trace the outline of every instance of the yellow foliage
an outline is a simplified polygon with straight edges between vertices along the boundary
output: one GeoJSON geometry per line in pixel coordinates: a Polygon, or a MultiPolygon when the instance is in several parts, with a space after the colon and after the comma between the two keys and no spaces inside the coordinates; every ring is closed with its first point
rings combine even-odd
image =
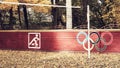
{"type": "MultiPolygon", "coordinates": [[[[51,4],[50,0],[5,0],[2,2],[14,2],[19,3],[17,2],[24,3],[37,4],[44,4],[48,5],[51,4]]],[[[47,7],[39,6],[28,6],[26,7],[30,7],[36,12],[40,12],[47,13],[51,11],[51,7],[47,7]]],[[[10,10],[11,8],[12,7],[13,7],[13,11],[16,11],[17,9],[17,5],[11,4],[0,4],[0,10],[10,10]]]]}
{"type": "MultiPolygon", "coordinates": [[[[14,12],[15,11],[17,10],[17,5],[9,4],[0,4],[0,10],[10,10],[12,6],[14,12]]],[[[18,3],[18,0],[3,0],[3,2],[14,2],[18,3]]]]}
{"type": "Polygon", "coordinates": [[[114,10],[115,10],[114,15],[115,13],[115,18],[118,24],[119,23],[120,25],[120,0],[114,0],[115,5],[114,10]]]}
{"type": "Polygon", "coordinates": [[[34,3],[34,4],[38,2],[40,0],[19,0],[19,2],[24,3],[34,3]]]}
{"type": "MultiPolygon", "coordinates": [[[[31,8],[35,10],[35,12],[39,12],[48,13],[51,11],[51,7],[44,7],[38,6],[34,6],[31,8]]],[[[41,4],[50,5],[52,3],[48,0],[41,0],[40,2],[39,0],[37,4],[41,4]]]]}

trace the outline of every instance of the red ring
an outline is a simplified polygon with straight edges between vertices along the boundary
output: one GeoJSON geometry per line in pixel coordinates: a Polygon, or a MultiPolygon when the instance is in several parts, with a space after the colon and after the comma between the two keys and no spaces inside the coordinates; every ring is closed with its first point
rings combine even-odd
{"type": "Polygon", "coordinates": [[[104,36],[108,34],[110,37],[111,38],[109,42],[102,41],[103,44],[108,45],[112,44],[113,40],[113,36],[111,32],[105,32],[101,34],[101,38],[105,39],[104,38],[104,36]]]}

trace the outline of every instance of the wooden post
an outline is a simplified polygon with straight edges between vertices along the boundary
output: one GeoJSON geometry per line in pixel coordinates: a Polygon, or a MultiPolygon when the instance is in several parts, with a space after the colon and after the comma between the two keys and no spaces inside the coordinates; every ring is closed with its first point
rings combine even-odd
{"type": "Polygon", "coordinates": [[[72,5],[71,0],[66,0],[66,8],[67,6],[66,11],[66,15],[67,13],[66,18],[67,18],[66,27],[68,29],[72,29],[72,5]]]}

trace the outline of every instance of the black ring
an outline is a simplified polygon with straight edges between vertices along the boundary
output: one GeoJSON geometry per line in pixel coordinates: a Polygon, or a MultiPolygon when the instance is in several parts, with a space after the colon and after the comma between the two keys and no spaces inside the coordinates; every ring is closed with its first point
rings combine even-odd
{"type": "MultiPolygon", "coordinates": [[[[96,50],[100,52],[106,51],[104,50],[107,48],[107,44],[106,46],[105,43],[103,48],[101,48],[96,45],[95,46],[96,50]]],[[[101,38],[99,39],[105,41],[105,39],[101,38]]]]}
{"type": "Polygon", "coordinates": [[[90,36],[95,33],[98,37],[98,38],[95,42],[89,41],[93,44],[97,44],[100,40],[100,35],[96,32],[92,32],[91,31],[90,36]]]}

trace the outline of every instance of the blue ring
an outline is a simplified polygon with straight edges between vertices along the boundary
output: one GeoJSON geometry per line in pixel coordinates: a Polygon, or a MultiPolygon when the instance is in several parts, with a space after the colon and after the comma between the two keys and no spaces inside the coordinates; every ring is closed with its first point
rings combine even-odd
{"type": "Polygon", "coordinates": [[[83,34],[83,36],[84,34],[86,38],[84,39],[86,43],[88,38],[88,37],[86,33],[84,32],[79,32],[76,37],[76,39],[78,43],[83,45],[83,41],[81,41],[79,40],[79,36],[83,34]]]}

